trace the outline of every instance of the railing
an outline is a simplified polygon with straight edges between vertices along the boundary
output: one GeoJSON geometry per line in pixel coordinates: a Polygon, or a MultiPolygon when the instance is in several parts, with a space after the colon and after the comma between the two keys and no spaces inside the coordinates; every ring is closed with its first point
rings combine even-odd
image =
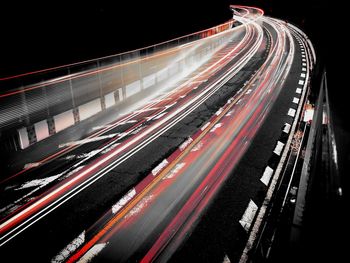
{"type": "Polygon", "coordinates": [[[97,68],[101,69],[106,66],[120,63],[131,58],[137,59],[138,58],[148,56],[160,51],[179,46],[185,44],[217,34],[232,28],[234,20],[231,19],[227,22],[214,27],[193,33],[166,41],[142,48],[117,54],[94,59],[84,61],[35,71],[7,77],[0,78],[0,95],[4,95],[10,90],[16,89],[24,87],[29,87],[34,84],[50,80],[59,77],[68,76],[76,72],[80,72],[83,69],[90,69],[97,68]]]}
{"type": "Polygon", "coordinates": [[[231,39],[230,29],[233,25],[233,19],[225,23],[208,29],[147,47],[119,54],[72,64],[52,68],[0,79],[0,126],[1,136],[0,141],[7,140],[15,143],[15,148],[23,149],[58,132],[67,128],[128,99],[136,94],[144,92],[149,92],[170,80],[175,80],[187,74],[205,62],[210,56],[231,39]]]}

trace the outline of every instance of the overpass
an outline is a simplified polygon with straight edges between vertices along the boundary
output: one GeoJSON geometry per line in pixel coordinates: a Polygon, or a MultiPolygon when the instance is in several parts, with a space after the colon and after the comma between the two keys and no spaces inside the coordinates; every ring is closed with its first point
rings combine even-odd
{"type": "Polygon", "coordinates": [[[213,261],[220,257],[233,261],[246,261],[260,229],[270,199],[275,190],[295,135],[304,119],[310,77],[316,58],[312,45],[303,32],[284,21],[264,16],[262,9],[240,6],[231,6],[235,10],[233,19],[222,25],[153,46],[113,56],[2,79],[0,84],[7,89],[1,93],[0,125],[3,144],[11,155],[7,174],[1,175],[0,228],[0,251],[7,258],[57,262],[90,261],[164,261],[190,258],[190,248],[203,246],[196,255],[199,261],[213,261]],[[235,247],[219,246],[210,256],[202,248],[214,246],[211,242],[197,239],[203,234],[215,237],[214,229],[197,233],[206,220],[205,215],[217,197],[226,193],[229,185],[230,195],[220,217],[233,223],[222,223],[222,230],[239,239],[231,243],[235,247]]]}

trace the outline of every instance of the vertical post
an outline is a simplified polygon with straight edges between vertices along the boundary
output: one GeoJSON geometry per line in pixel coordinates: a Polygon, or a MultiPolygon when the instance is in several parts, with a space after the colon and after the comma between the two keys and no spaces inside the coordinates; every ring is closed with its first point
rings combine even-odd
{"type": "Polygon", "coordinates": [[[120,75],[122,83],[122,88],[121,86],[122,93],[122,97],[124,97],[119,99],[124,99],[126,97],[125,84],[124,80],[124,76],[123,72],[124,72],[123,66],[121,66],[122,64],[122,58],[123,57],[119,56],[120,62],[120,75]]]}
{"type": "Polygon", "coordinates": [[[106,109],[105,98],[103,92],[102,86],[102,82],[100,73],[99,68],[100,70],[100,64],[98,59],[96,63],[97,64],[98,76],[98,80],[99,90],[101,101],[101,105],[102,111],[106,109]]]}
{"type": "MultiPolygon", "coordinates": [[[[80,121],[78,108],[76,106],[74,98],[74,94],[72,81],[71,77],[69,77],[69,82],[71,97],[72,101],[73,113],[74,118],[74,122],[77,123],[80,121]]],[[[69,67],[67,68],[68,72],[68,76],[70,76],[70,68],[69,67]]]]}
{"type": "Polygon", "coordinates": [[[25,92],[23,90],[23,85],[21,88],[22,91],[20,93],[21,101],[23,108],[24,113],[25,123],[26,126],[30,125],[29,114],[28,108],[26,100],[25,92]]]}
{"type": "Polygon", "coordinates": [[[138,69],[139,73],[140,87],[142,91],[144,89],[143,80],[143,75],[141,65],[141,63],[142,59],[141,61],[140,51],[136,51],[138,52],[138,69]]]}

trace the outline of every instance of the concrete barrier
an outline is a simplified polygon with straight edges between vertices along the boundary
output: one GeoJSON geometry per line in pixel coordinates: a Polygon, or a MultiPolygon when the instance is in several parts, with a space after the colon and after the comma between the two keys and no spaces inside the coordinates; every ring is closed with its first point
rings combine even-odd
{"type": "Polygon", "coordinates": [[[135,94],[141,91],[140,80],[136,80],[138,81],[135,81],[130,84],[126,85],[125,89],[126,91],[126,98],[130,97],[135,94]]]}
{"type": "Polygon", "coordinates": [[[48,137],[49,137],[49,132],[47,120],[43,120],[34,124],[34,128],[36,136],[37,141],[40,141],[48,137]]]}
{"type": "Polygon", "coordinates": [[[102,110],[101,103],[101,99],[98,98],[89,102],[79,106],[78,108],[79,112],[80,121],[84,120],[96,114],[102,110]]]}
{"type": "Polygon", "coordinates": [[[115,106],[115,99],[114,92],[110,92],[112,93],[109,93],[104,96],[105,100],[105,107],[108,108],[113,106],[114,104],[115,106]]]}
{"type": "Polygon", "coordinates": [[[19,139],[19,144],[21,149],[24,149],[28,147],[29,145],[29,140],[27,130],[27,128],[25,127],[22,128],[17,130],[19,139]]]}
{"type": "Polygon", "coordinates": [[[75,121],[74,120],[73,110],[68,110],[68,111],[58,114],[53,117],[55,128],[56,133],[69,127],[73,125],[74,125],[75,121]]]}

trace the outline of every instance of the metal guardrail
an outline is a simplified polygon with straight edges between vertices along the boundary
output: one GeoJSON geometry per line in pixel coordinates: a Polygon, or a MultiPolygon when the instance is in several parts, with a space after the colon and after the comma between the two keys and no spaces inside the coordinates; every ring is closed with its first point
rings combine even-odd
{"type": "Polygon", "coordinates": [[[232,28],[234,20],[230,18],[230,20],[222,24],[200,31],[183,36],[159,43],[145,47],[117,54],[70,64],[49,68],[7,77],[0,78],[0,95],[4,94],[3,90],[5,89],[6,91],[19,89],[25,87],[30,88],[30,85],[47,81],[55,78],[67,76],[84,71],[99,69],[103,69],[107,66],[113,65],[132,60],[136,60],[170,48],[176,47],[182,45],[217,34],[232,28]]]}
{"type": "MultiPolygon", "coordinates": [[[[276,244],[280,242],[279,237],[281,222],[285,220],[285,211],[290,209],[289,201],[293,199],[295,203],[295,196],[297,189],[292,187],[296,184],[299,177],[299,173],[301,162],[299,157],[303,155],[302,151],[307,137],[302,137],[308,133],[308,124],[304,123],[303,119],[304,109],[309,92],[310,84],[309,80],[305,81],[297,112],[294,119],[284,151],[282,159],[278,159],[278,166],[275,170],[275,175],[276,181],[275,187],[271,191],[271,195],[268,201],[265,200],[266,210],[260,226],[257,231],[256,238],[250,242],[251,246],[248,251],[249,256],[244,258],[244,262],[268,262],[274,251],[276,244]]],[[[305,49],[308,50],[307,62],[308,65],[307,80],[312,72],[313,66],[316,62],[316,57],[311,42],[309,42],[307,36],[299,29],[291,24],[287,25],[303,40],[305,49]]],[[[279,139],[283,142],[283,136],[279,139]]]]}
{"type": "Polygon", "coordinates": [[[332,120],[330,112],[327,83],[326,72],[324,72],[322,78],[321,85],[315,108],[314,115],[306,148],[296,202],[291,233],[291,242],[296,243],[300,238],[300,230],[304,224],[304,215],[307,208],[308,194],[312,191],[314,178],[322,176],[326,178],[327,192],[325,193],[328,197],[328,199],[336,201],[342,198],[342,189],[338,166],[337,153],[332,120]],[[317,162],[322,154],[322,161],[327,169],[323,169],[322,174],[317,173],[318,168],[321,164],[317,162]]]}
{"type": "MultiPolygon", "coordinates": [[[[286,257],[293,257],[289,260],[297,260],[302,258],[301,249],[301,243],[306,234],[305,231],[305,213],[310,207],[312,200],[313,191],[321,191],[324,199],[330,201],[330,204],[335,205],[339,204],[342,199],[342,186],[338,166],[336,146],[328,96],[326,73],[324,72],[322,78],[321,84],[315,105],[311,126],[307,123],[301,123],[299,130],[303,129],[303,137],[301,144],[298,148],[298,154],[294,153],[294,158],[291,148],[289,157],[293,159],[285,163],[284,172],[288,175],[286,178],[282,177],[280,182],[280,186],[274,194],[273,201],[270,206],[268,215],[265,219],[265,223],[260,233],[259,238],[255,244],[250,260],[250,262],[263,262],[278,261],[282,260],[286,257]],[[313,183],[316,181],[323,181],[323,188],[317,190],[320,186],[313,183]]],[[[310,213],[308,217],[310,221],[310,213]]]]}

